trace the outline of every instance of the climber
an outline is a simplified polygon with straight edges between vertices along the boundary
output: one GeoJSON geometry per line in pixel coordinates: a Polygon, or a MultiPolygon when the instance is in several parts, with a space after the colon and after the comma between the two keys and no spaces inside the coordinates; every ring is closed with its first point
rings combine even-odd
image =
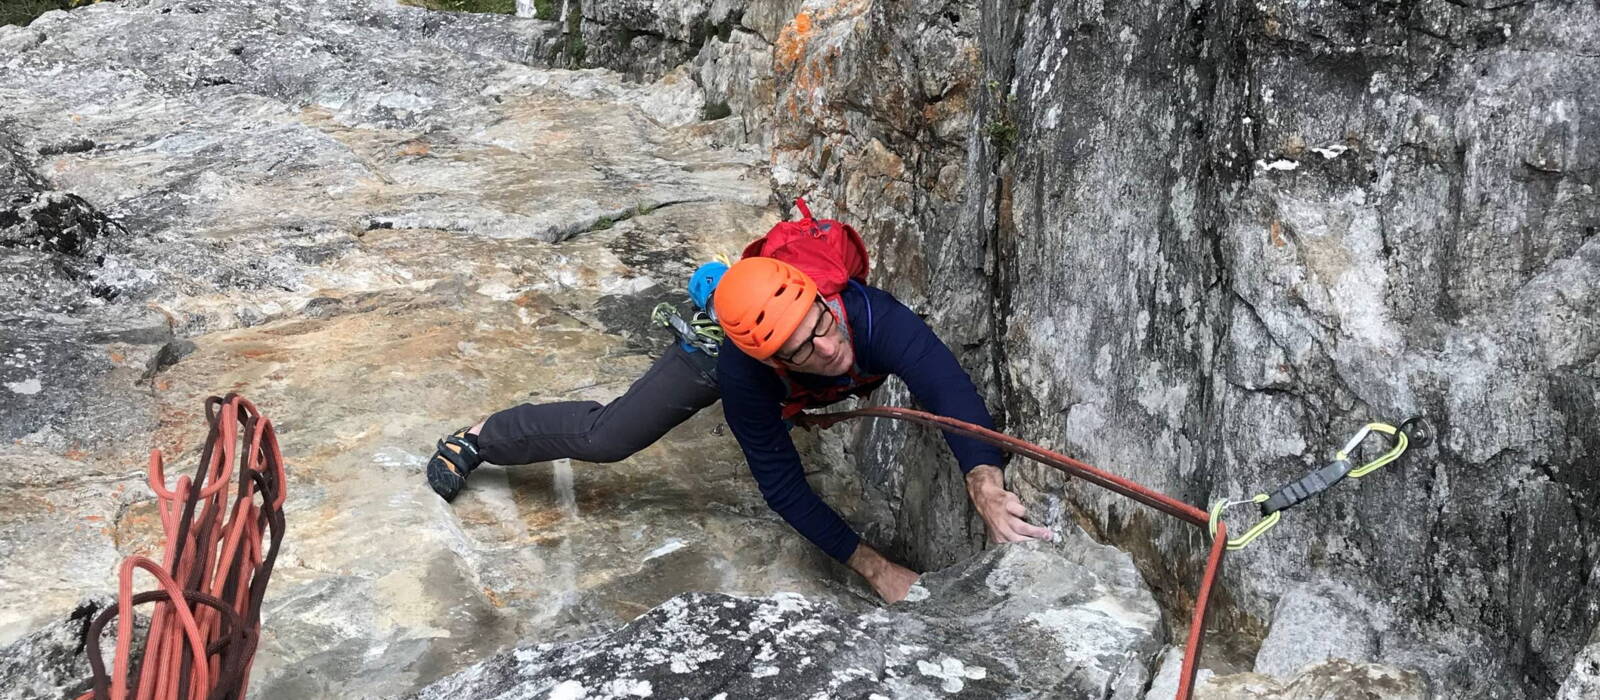
{"type": "MultiPolygon", "coordinates": [[[[802,201],[803,221],[781,223],[745,250],[744,258],[730,268],[702,267],[691,280],[691,295],[701,308],[709,308],[727,336],[716,353],[714,378],[705,369],[710,353],[688,341],[676,344],[619,398],[605,406],[592,402],[563,402],[507,409],[443,439],[428,466],[429,481],[446,500],[454,497],[478,463],[521,464],[566,457],[602,462],[625,459],[718,398],[719,385],[726,419],[769,506],[810,541],[863,576],[887,603],[902,599],[918,576],[865,544],[809,487],[789,432],[791,418],[806,408],[831,404],[851,395],[866,395],[890,374],[898,375],[924,407],[936,413],[990,428],[993,422],[974,386],[951,352],[916,314],[885,291],[865,285],[866,252],[854,230],[836,221],[812,219],[802,201]],[[819,281],[796,265],[812,269],[819,281]]],[[[945,434],[966,479],[967,492],[995,543],[1050,537],[1050,530],[1027,523],[1020,499],[1004,488],[1000,451],[970,438],[945,434]]]]}
{"type": "MultiPolygon", "coordinates": [[[[931,412],[992,428],[992,419],[966,372],[923,320],[887,292],[852,279],[835,295],[824,295],[810,276],[784,261],[764,257],[748,257],[733,265],[723,278],[712,301],[727,338],[717,364],[724,414],[770,507],[816,545],[863,576],[887,603],[902,599],[918,575],[870,548],[808,485],[785,419],[806,407],[823,405],[869,390],[890,374],[899,376],[919,402],[931,412]]],[[[967,492],[995,543],[1051,537],[1050,530],[1027,523],[1020,499],[1004,487],[1000,452],[990,445],[947,433],[945,438],[965,475],[967,492]]]]}

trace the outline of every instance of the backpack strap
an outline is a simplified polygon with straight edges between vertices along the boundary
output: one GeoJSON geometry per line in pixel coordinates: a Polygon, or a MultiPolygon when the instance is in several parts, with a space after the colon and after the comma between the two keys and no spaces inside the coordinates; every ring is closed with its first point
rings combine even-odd
{"type": "MultiPolygon", "coordinates": [[[[867,340],[869,344],[873,336],[873,316],[870,299],[867,293],[867,289],[863,283],[852,278],[848,280],[848,284],[853,287],[862,295],[864,308],[866,312],[866,320],[867,340]]],[[[841,298],[841,308],[843,305],[841,298]]]]}

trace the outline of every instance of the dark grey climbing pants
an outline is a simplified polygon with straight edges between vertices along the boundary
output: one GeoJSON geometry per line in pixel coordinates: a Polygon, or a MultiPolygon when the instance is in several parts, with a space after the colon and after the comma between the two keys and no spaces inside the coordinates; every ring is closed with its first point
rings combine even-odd
{"type": "Polygon", "coordinates": [[[699,351],[687,351],[674,342],[622,396],[604,405],[591,401],[567,401],[535,405],[526,403],[491,415],[478,435],[479,455],[487,462],[503,465],[526,464],[564,458],[593,462],[621,461],[655,442],[671,429],[718,400],[719,392],[715,378],[715,359],[699,351]]]}

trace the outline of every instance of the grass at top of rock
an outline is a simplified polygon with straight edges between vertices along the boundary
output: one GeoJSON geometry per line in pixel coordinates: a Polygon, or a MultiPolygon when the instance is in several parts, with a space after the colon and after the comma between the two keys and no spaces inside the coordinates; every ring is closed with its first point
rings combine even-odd
{"type": "Polygon", "coordinates": [[[75,3],[71,0],[0,0],[0,25],[14,24],[19,25],[26,25],[44,13],[52,10],[69,9],[81,3],[75,3]]]}
{"type": "Polygon", "coordinates": [[[446,11],[509,14],[514,14],[516,10],[516,0],[400,0],[401,4],[411,5],[428,9],[446,11]]]}
{"type": "Polygon", "coordinates": [[[535,12],[536,19],[547,20],[558,20],[559,8],[556,3],[556,0],[534,0],[535,12]]]}

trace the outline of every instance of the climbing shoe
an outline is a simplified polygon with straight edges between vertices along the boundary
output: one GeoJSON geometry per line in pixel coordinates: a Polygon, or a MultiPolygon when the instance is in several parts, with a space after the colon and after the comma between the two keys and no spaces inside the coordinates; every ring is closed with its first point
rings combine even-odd
{"type": "Polygon", "coordinates": [[[438,441],[436,452],[429,461],[426,469],[428,481],[433,490],[448,502],[453,500],[465,485],[467,476],[482,462],[477,446],[477,436],[468,433],[469,428],[463,428],[438,441]]]}

